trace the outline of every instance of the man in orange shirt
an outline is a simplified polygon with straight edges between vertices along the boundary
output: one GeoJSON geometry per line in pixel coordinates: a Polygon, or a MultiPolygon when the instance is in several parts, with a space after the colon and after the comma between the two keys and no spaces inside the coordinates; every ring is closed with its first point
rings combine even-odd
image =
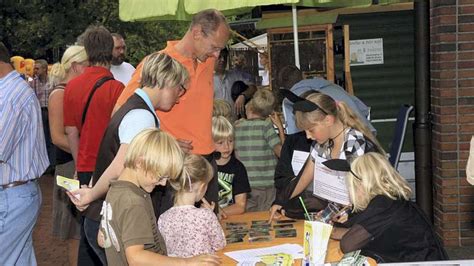
{"type": "MultiPolygon", "coordinates": [[[[180,41],[169,41],[166,48],[162,51],[178,61],[188,69],[190,77],[187,92],[173,108],[170,112],[163,112],[156,110],[161,122],[161,128],[170,133],[179,141],[180,145],[184,151],[203,155],[216,166],[212,155],[214,148],[211,132],[211,125],[213,101],[213,73],[215,60],[219,57],[220,52],[225,46],[229,37],[229,27],[225,18],[220,11],[209,9],[200,12],[195,15],[188,30],[180,41]]],[[[130,97],[139,86],[143,61],[138,66],[131,79],[118,100],[114,110],[117,110],[130,97]]],[[[218,189],[216,174],[209,184],[205,197],[213,205],[218,199],[217,193],[218,189]]],[[[162,206],[160,212],[164,211],[162,206]]]]}

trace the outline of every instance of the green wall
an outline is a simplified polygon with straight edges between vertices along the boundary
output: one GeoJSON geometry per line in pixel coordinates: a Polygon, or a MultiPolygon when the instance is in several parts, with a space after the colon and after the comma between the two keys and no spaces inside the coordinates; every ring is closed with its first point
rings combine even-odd
{"type": "MultiPolygon", "coordinates": [[[[355,95],[371,107],[371,120],[396,118],[400,106],[404,104],[414,105],[415,78],[414,61],[414,24],[413,11],[400,11],[394,12],[360,14],[350,15],[339,15],[336,25],[342,25],[346,24],[350,26],[350,40],[383,38],[384,58],[384,64],[361,66],[352,66],[351,71],[355,95]]],[[[393,136],[395,122],[373,123],[378,131],[378,138],[387,150],[393,136]]],[[[405,140],[404,151],[413,151],[412,123],[410,123],[405,140]]],[[[343,74],[342,66],[342,59],[336,56],[336,75],[339,79],[343,74]]],[[[335,30],[335,40],[340,39],[342,32],[335,30]]],[[[415,117],[413,112],[410,117],[415,117]]]]}

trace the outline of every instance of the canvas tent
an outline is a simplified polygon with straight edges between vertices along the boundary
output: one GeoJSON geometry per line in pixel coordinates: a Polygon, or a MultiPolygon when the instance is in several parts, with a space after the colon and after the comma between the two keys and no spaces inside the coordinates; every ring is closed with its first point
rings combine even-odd
{"type": "Polygon", "coordinates": [[[256,48],[255,47],[254,43],[260,47],[266,48],[267,44],[267,33],[264,34],[260,35],[259,35],[250,39],[249,38],[250,42],[248,41],[241,42],[231,45],[231,49],[242,50],[248,50],[249,48],[250,47],[248,46],[256,48]]]}

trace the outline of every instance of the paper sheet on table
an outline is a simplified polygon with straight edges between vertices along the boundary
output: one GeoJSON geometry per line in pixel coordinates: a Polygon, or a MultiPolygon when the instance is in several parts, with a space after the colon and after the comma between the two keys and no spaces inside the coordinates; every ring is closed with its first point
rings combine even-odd
{"type": "Polygon", "coordinates": [[[327,160],[316,155],[314,168],[313,189],[313,193],[315,196],[323,198],[329,201],[335,202],[344,205],[349,205],[350,203],[349,195],[345,181],[346,172],[336,171],[330,169],[321,163],[327,160]]]}
{"type": "Polygon", "coordinates": [[[295,150],[293,153],[292,159],[291,163],[293,171],[295,176],[297,176],[300,171],[301,170],[309,155],[309,152],[307,152],[295,150]]]}
{"type": "MultiPolygon", "coordinates": [[[[303,247],[298,244],[284,244],[265,248],[251,249],[242,250],[223,253],[227,256],[239,262],[246,263],[250,263],[260,261],[260,256],[275,254],[281,253],[290,254],[295,259],[299,259],[303,258],[303,247]]],[[[252,265],[250,264],[241,264],[244,265],[252,265]]]]}

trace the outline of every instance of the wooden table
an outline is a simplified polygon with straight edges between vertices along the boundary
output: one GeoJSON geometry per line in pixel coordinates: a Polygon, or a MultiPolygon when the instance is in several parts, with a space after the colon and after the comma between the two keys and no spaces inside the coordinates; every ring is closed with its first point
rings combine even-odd
{"type": "MultiPolygon", "coordinates": [[[[292,238],[274,238],[275,231],[270,231],[270,233],[272,240],[265,242],[248,242],[248,233],[243,242],[227,244],[225,248],[217,253],[222,259],[222,265],[236,265],[237,262],[224,254],[226,252],[247,249],[263,248],[283,244],[298,244],[303,246],[304,224],[304,220],[297,220],[297,222],[293,224],[297,232],[297,236],[292,238]]],[[[265,212],[251,212],[240,215],[232,216],[227,219],[220,221],[225,231],[225,224],[228,222],[246,222],[249,229],[252,221],[257,220],[269,220],[269,212],[263,211],[265,212]]],[[[344,255],[340,249],[339,241],[330,239],[328,246],[328,252],[326,256],[326,262],[338,262],[344,255]]],[[[369,258],[370,265],[376,265],[375,261],[369,258]]],[[[296,265],[301,265],[301,260],[297,260],[296,265]]],[[[273,221],[272,226],[276,223],[273,221]]]]}

